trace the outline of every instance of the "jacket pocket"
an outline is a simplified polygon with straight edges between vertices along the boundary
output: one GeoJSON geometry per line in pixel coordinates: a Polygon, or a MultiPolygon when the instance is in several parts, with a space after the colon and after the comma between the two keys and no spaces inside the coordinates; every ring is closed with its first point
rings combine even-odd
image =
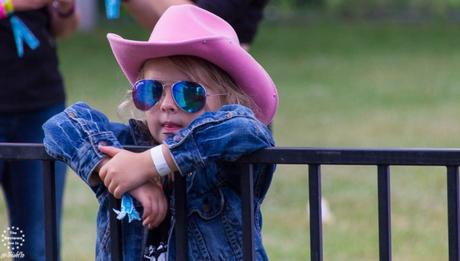
{"type": "Polygon", "coordinates": [[[189,216],[195,213],[201,218],[205,220],[209,220],[213,219],[221,214],[224,208],[225,203],[225,199],[222,191],[219,187],[215,189],[200,196],[198,196],[190,200],[189,206],[189,210],[188,214],[189,216]]]}

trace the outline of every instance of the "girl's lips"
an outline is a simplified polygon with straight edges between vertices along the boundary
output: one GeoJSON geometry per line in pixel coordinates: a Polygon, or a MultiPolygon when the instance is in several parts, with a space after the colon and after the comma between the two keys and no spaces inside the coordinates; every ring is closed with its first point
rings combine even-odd
{"type": "Polygon", "coordinates": [[[164,133],[168,134],[171,133],[175,133],[180,129],[182,128],[182,125],[177,124],[172,122],[166,122],[162,124],[163,132],[164,133]]]}

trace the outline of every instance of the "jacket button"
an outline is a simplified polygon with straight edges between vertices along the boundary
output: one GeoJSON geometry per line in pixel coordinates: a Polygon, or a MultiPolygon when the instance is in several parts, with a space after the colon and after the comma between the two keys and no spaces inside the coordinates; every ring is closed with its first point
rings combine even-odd
{"type": "Polygon", "coordinates": [[[97,144],[103,146],[108,146],[109,144],[105,141],[101,141],[97,144]]]}
{"type": "Polygon", "coordinates": [[[202,206],[204,212],[209,212],[210,211],[210,207],[209,204],[204,204],[203,207],[202,206]]]}

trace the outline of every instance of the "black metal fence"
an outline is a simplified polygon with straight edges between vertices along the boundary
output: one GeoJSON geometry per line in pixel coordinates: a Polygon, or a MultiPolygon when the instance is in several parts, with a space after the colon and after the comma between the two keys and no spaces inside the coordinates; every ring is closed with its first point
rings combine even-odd
{"type": "MultiPolygon", "coordinates": [[[[254,260],[254,251],[253,232],[254,222],[252,181],[253,182],[252,164],[259,163],[292,164],[308,165],[309,192],[310,214],[310,236],[311,260],[323,260],[321,213],[321,165],[375,165],[378,184],[378,198],[379,250],[380,260],[392,260],[391,229],[390,166],[445,166],[447,178],[448,214],[448,238],[449,260],[460,260],[459,243],[460,221],[459,209],[460,198],[459,183],[460,149],[380,149],[332,148],[271,148],[256,152],[239,160],[244,166],[244,172],[241,176],[241,189],[243,212],[243,242],[244,260],[254,260]]],[[[44,176],[46,248],[47,260],[57,260],[57,243],[56,226],[53,159],[46,154],[41,144],[18,144],[0,143],[0,160],[12,160],[35,159],[43,161],[45,170],[44,176]]],[[[185,179],[176,173],[175,185],[176,207],[176,254],[177,260],[187,260],[187,227],[185,179]]],[[[122,260],[122,252],[119,222],[114,217],[111,221],[112,241],[112,260],[122,260]]],[[[131,150],[141,150],[146,148],[130,147],[131,150]]],[[[115,199],[111,202],[116,204],[115,199]]]]}

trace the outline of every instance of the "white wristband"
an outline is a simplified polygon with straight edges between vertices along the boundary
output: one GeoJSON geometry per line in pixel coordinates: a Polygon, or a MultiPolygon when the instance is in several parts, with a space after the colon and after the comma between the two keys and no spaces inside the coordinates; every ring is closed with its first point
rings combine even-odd
{"type": "Polygon", "coordinates": [[[150,149],[150,154],[155,167],[158,173],[161,177],[168,175],[171,171],[164,157],[162,150],[162,145],[157,146],[150,149]]]}

